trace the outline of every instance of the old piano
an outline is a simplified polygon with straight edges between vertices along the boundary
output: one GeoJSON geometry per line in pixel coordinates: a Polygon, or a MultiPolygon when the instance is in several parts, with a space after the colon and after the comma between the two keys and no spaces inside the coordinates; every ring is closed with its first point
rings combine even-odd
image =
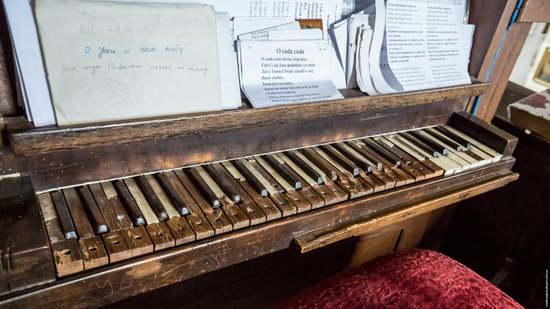
{"type": "MultiPolygon", "coordinates": [[[[516,138],[465,111],[474,98],[484,94],[498,97],[492,84],[474,79],[469,85],[375,97],[369,97],[354,90],[346,90],[344,100],[258,109],[247,108],[231,111],[64,128],[50,127],[37,129],[21,124],[20,116],[4,117],[6,142],[0,151],[0,307],[24,308],[37,305],[95,307],[114,302],[294,246],[297,254],[330,245],[346,238],[363,235],[503,186],[519,177],[511,169],[516,138]]],[[[473,76],[482,75],[500,37],[488,40],[495,29],[501,29],[514,6],[511,1],[493,9],[499,14],[489,20],[479,15],[493,2],[472,1],[471,19],[478,27],[470,71],[473,76]]],[[[10,89],[9,79],[0,79],[10,89]]]]}

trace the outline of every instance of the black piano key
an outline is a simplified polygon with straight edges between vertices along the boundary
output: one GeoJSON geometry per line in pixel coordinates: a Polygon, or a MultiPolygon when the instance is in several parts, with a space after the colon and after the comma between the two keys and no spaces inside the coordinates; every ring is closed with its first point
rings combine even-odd
{"type": "Polygon", "coordinates": [[[448,154],[448,150],[434,142],[422,135],[419,131],[413,130],[413,131],[406,132],[411,135],[417,139],[418,140],[427,145],[433,149],[437,152],[443,155],[447,155],[448,154]]]}
{"type": "Polygon", "coordinates": [[[463,146],[450,139],[446,137],[442,134],[438,134],[438,131],[435,130],[430,128],[423,131],[427,132],[433,137],[447,145],[456,151],[461,151],[463,150],[463,146]]]}
{"type": "Polygon", "coordinates": [[[293,174],[289,167],[283,162],[281,162],[271,155],[266,155],[261,157],[267,161],[270,166],[276,171],[293,187],[298,190],[302,188],[301,180],[293,174]]]}
{"type": "Polygon", "coordinates": [[[442,155],[442,154],[435,149],[430,146],[426,144],[421,140],[420,140],[406,132],[402,132],[398,134],[398,135],[402,137],[422,150],[434,157],[438,157],[442,155]]]}
{"type": "Polygon", "coordinates": [[[51,195],[57,215],[62,231],[66,239],[77,239],[78,237],[76,230],[71,217],[64,197],[62,193],[57,191],[51,193],[51,195]]]}
{"type": "Polygon", "coordinates": [[[323,175],[318,172],[318,171],[311,167],[309,163],[305,162],[302,158],[294,153],[294,151],[287,151],[289,152],[285,152],[285,155],[296,164],[309,176],[313,179],[319,184],[323,184],[324,183],[324,179],[323,175]]]}
{"type": "Polygon", "coordinates": [[[238,190],[235,186],[233,179],[231,179],[229,174],[223,172],[223,166],[219,163],[214,164],[210,164],[205,166],[204,167],[209,174],[216,182],[228,197],[235,203],[241,203],[241,198],[238,190]]]}
{"type": "Polygon", "coordinates": [[[349,146],[368,160],[374,163],[379,171],[383,170],[384,166],[383,167],[383,162],[380,161],[378,156],[375,156],[369,149],[362,147],[352,140],[351,142],[347,142],[348,147],[349,146]]]}
{"type": "Polygon", "coordinates": [[[190,214],[189,208],[188,208],[186,203],[182,197],[177,191],[172,184],[168,178],[164,173],[160,173],[156,175],[156,179],[158,180],[161,186],[165,191],[168,196],[176,208],[179,213],[184,216],[190,214]]]}
{"type": "Polygon", "coordinates": [[[105,219],[101,213],[97,204],[89,188],[87,187],[81,187],[78,189],[78,193],[88,216],[90,222],[96,234],[100,234],[105,233],[109,231],[105,219]]]}
{"type": "Polygon", "coordinates": [[[298,151],[313,163],[318,168],[321,170],[331,179],[335,181],[337,180],[340,173],[337,168],[328,162],[323,158],[314,150],[310,148],[305,148],[303,149],[299,149],[298,151]]]}
{"type": "Polygon", "coordinates": [[[126,211],[132,220],[133,224],[137,226],[146,224],[144,217],[132,196],[126,185],[123,181],[118,180],[113,182],[113,185],[119,196],[126,211]]]}
{"type": "MultiPolygon", "coordinates": [[[[350,160],[360,168],[367,173],[371,173],[373,169],[377,169],[378,168],[373,165],[374,163],[371,164],[365,161],[356,158],[354,154],[350,152],[347,148],[342,146],[341,143],[338,143],[331,145],[343,155],[350,160]]],[[[365,158],[366,160],[371,161],[369,160],[365,158]]],[[[357,154],[361,155],[360,153],[357,154]]]]}
{"type": "Polygon", "coordinates": [[[365,138],[367,139],[363,139],[363,141],[366,145],[366,146],[370,148],[388,161],[395,167],[399,166],[401,164],[401,160],[396,156],[373,140],[369,138],[365,138]]]}
{"type": "Polygon", "coordinates": [[[244,164],[238,160],[232,161],[234,165],[245,178],[250,185],[263,197],[267,197],[269,194],[268,190],[265,187],[244,164]]]}
{"type": "Polygon", "coordinates": [[[381,146],[385,148],[396,156],[400,159],[402,164],[406,165],[410,164],[415,161],[408,153],[396,145],[387,140],[381,139],[375,139],[381,146]]]}
{"type": "Polygon", "coordinates": [[[442,126],[433,127],[442,134],[451,139],[465,148],[470,149],[471,147],[471,143],[466,140],[452,132],[446,128],[442,126]]]}
{"type": "Polygon", "coordinates": [[[206,182],[201,176],[197,170],[193,168],[184,169],[184,170],[202,194],[206,201],[214,208],[218,208],[221,206],[221,202],[217,196],[206,182]]]}
{"type": "Polygon", "coordinates": [[[168,215],[162,203],[154,191],[146,177],[142,176],[134,178],[150,206],[153,211],[159,220],[160,221],[164,221],[168,219],[168,215]]]}
{"type": "Polygon", "coordinates": [[[320,146],[319,146],[326,154],[336,162],[341,165],[344,169],[350,173],[355,177],[359,176],[360,172],[360,168],[352,161],[342,154],[340,152],[330,145],[322,145],[320,146]]]}
{"type": "Polygon", "coordinates": [[[240,203],[242,200],[239,190],[235,181],[223,166],[221,163],[216,163],[212,164],[209,164],[204,167],[208,173],[220,187],[227,196],[235,203],[240,203]]]}
{"type": "Polygon", "coordinates": [[[256,172],[266,181],[271,185],[272,189],[277,191],[279,193],[285,193],[286,191],[272,175],[261,166],[261,164],[251,157],[250,159],[243,159],[248,161],[249,165],[253,167],[256,172]]]}

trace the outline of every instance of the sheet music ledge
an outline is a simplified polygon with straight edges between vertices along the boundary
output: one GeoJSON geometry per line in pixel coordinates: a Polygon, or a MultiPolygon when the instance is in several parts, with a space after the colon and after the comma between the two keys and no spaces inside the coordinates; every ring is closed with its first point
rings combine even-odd
{"type": "Polygon", "coordinates": [[[53,127],[9,132],[13,152],[17,155],[29,155],[60,151],[83,149],[104,146],[121,145],[131,143],[178,137],[252,127],[275,125],[283,125],[308,120],[320,120],[330,117],[336,117],[354,114],[367,111],[374,111],[397,107],[409,107],[467,97],[480,96],[490,85],[472,78],[472,84],[455,86],[443,88],[370,97],[356,90],[348,89],[342,91],[346,99],[342,100],[289,105],[258,109],[247,108],[220,112],[188,115],[92,125],[59,128],[53,127]]]}

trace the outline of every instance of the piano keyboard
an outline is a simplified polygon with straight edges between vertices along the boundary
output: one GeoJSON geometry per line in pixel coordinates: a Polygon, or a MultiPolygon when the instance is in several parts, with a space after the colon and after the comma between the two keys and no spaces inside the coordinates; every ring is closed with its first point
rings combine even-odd
{"type": "Polygon", "coordinates": [[[342,142],[249,157],[81,186],[37,194],[50,240],[58,273],[61,277],[171,247],[303,212],[432,178],[450,175],[499,161],[501,154],[449,126],[440,126],[363,138],[342,142]]]}

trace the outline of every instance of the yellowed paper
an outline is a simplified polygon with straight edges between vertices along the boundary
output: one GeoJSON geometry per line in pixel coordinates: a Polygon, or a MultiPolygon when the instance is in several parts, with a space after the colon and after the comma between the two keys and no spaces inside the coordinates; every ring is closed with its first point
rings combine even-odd
{"type": "Polygon", "coordinates": [[[36,16],[58,125],[68,125],[209,111],[222,109],[221,89],[216,31],[216,15],[212,6],[196,4],[129,3],[96,1],[55,0],[36,0],[36,16]]]}

